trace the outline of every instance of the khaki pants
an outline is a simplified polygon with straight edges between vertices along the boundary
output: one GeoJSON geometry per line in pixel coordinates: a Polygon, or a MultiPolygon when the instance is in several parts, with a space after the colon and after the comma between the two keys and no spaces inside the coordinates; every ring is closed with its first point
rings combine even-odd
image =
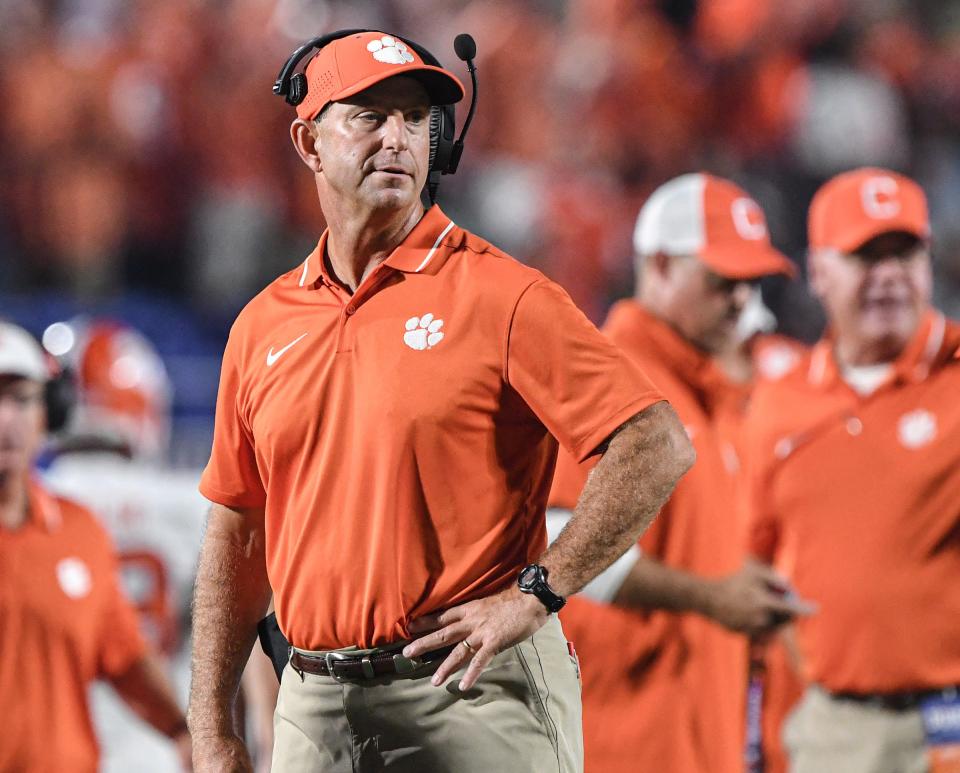
{"type": "Polygon", "coordinates": [[[462,694],[457,687],[462,671],[437,688],[428,680],[440,662],[429,664],[411,674],[345,682],[308,673],[301,676],[288,665],[283,673],[274,722],[275,734],[272,770],[279,773],[364,773],[383,770],[416,773],[581,773],[583,762],[579,677],[558,620],[553,615],[547,624],[527,640],[496,656],[472,689],[462,694]]]}
{"type": "Polygon", "coordinates": [[[790,758],[790,773],[927,773],[928,769],[922,721],[919,710],[896,711],[833,697],[820,688],[814,686],[809,688],[798,706],[784,724],[784,743],[790,758]]]}

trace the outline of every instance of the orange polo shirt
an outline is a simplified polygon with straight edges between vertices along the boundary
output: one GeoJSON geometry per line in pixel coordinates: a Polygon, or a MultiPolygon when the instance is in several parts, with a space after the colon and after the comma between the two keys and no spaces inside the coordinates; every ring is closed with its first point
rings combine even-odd
{"type": "Polygon", "coordinates": [[[960,684],[960,391],[960,326],[931,311],[895,365],[890,379],[867,397],[860,396],[842,380],[828,340],[818,343],[802,366],[780,381],[762,384],[756,390],[746,428],[753,549],[771,560],[789,577],[800,596],[818,605],[818,613],[797,622],[800,650],[809,678],[832,691],[866,693],[906,691],[960,684]]]}
{"type": "Polygon", "coordinates": [[[95,678],[121,675],[145,654],[145,645],[138,628],[136,614],[120,592],[114,550],[108,536],[91,513],[73,502],[49,495],[35,482],[29,491],[29,519],[18,529],[0,528],[0,715],[3,719],[0,772],[58,773],[67,770],[83,773],[97,769],[98,749],[88,710],[87,689],[95,678]]]}
{"type": "MultiPolygon", "coordinates": [[[[576,597],[560,613],[568,636],[575,644],[582,662],[584,731],[586,770],[603,773],[635,771],[741,773],[747,654],[745,640],[695,615],[633,611],[576,597]]],[[[668,565],[706,577],[720,577],[739,570],[746,549],[743,531],[737,522],[733,486],[737,467],[735,447],[717,430],[716,413],[731,403],[731,386],[709,359],[665,324],[630,299],[613,306],[603,331],[660,386],[683,422],[697,452],[697,462],[681,481],[653,525],[639,542],[644,553],[668,565]]],[[[586,467],[561,454],[550,504],[572,508],[586,477],[586,467]]]]}
{"type": "Polygon", "coordinates": [[[545,550],[545,506],[559,441],[579,459],[587,456],[622,423],[662,397],[591,324],[558,286],[455,225],[438,207],[431,208],[399,247],[351,294],[329,278],[323,263],[326,233],[302,266],[280,277],[246,307],[232,329],[224,356],[212,456],[199,487],[206,497],[229,507],[266,507],[266,561],[280,626],[294,645],[309,649],[378,645],[408,637],[407,623],[417,616],[497,592],[514,583],[519,570],[545,550]]]}

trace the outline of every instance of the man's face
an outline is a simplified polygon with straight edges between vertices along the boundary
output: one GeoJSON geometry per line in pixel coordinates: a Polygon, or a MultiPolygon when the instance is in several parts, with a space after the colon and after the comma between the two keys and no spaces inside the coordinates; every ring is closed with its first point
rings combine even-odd
{"type": "Polygon", "coordinates": [[[819,250],[811,256],[811,285],[824,306],[838,339],[853,349],[878,352],[886,359],[895,359],[914,335],[924,311],[929,307],[932,289],[932,278],[929,250],[921,240],[910,234],[895,232],[877,236],[849,254],[833,250],[819,250]]]}
{"type": "Polygon", "coordinates": [[[395,75],[341,102],[331,103],[315,124],[317,132],[316,151],[320,161],[322,178],[337,200],[369,209],[403,209],[418,201],[428,173],[430,107],[427,92],[420,83],[409,77],[395,75]]]}
{"type": "Polygon", "coordinates": [[[43,385],[39,382],[17,376],[0,375],[0,474],[19,474],[27,471],[39,450],[45,434],[45,410],[43,385]]]}
{"type": "Polygon", "coordinates": [[[669,263],[669,272],[663,275],[667,297],[669,322],[687,339],[706,352],[716,353],[728,348],[741,312],[751,293],[751,281],[726,279],[712,271],[697,258],[689,256],[672,256],[667,259],[669,263]]]}

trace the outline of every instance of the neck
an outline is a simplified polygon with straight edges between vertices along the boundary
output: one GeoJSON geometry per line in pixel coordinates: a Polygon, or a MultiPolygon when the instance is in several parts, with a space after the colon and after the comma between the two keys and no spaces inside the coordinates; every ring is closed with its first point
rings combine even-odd
{"type": "Polygon", "coordinates": [[[336,212],[327,217],[328,228],[327,253],[332,268],[337,278],[353,292],[371,272],[384,261],[407,236],[425,213],[419,199],[412,208],[400,210],[365,212],[361,214],[345,214],[336,212]]]}
{"type": "Polygon", "coordinates": [[[834,347],[834,354],[840,367],[854,367],[887,364],[894,362],[900,355],[905,347],[905,343],[892,337],[866,341],[859,341],[838,337],[834,347]]]}
{"type": "Polygon", "coordinates": [[[692,339],[682,331],[674,321],[667,306],[658,294],[651,292],[644,292],[641,288],[636,291],[634,299],[636,303],[652,316],[670,328],[686,343],[703,354],[712,353],[699,342],[692,339]]]}
{"type": "Polygon", "coordinates": [[[26,521],[28,501],[27,488],[24,476],[12,472],[0,471],[0,528],[16,529],[26,521]]]}

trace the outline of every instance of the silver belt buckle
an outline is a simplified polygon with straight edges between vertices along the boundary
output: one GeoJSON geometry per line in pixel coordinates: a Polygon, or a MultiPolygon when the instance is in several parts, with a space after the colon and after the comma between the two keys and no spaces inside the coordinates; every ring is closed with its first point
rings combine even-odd
{"type": "Polygon", "coordinates": [[[334,665],[338,662],[345,661],[351,659],[351,656],[341,652],[329,651],[324,654],[324,658],[328,671],[328,675],[332,677],[339,682],[343,682],[347,681],[345,678],[338,675],[334,665]]]}

